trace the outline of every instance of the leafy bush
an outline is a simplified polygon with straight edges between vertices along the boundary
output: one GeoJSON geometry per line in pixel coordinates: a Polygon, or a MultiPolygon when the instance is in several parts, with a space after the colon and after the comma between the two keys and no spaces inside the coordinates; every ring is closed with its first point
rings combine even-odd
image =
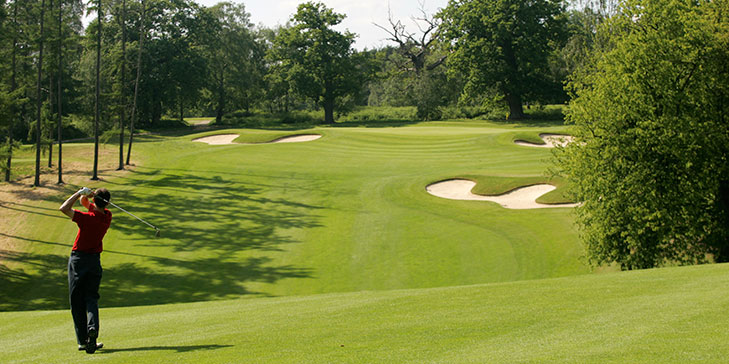
{"type": "Polygon", "coordinates": [[[299,127],[309,125],[313,125],[321,122],[323,118],[323,111],[295,111],[279,113],[251,113],[240,110],[228,114],[223,117],[221,123],[212,122],[212,124],[226,126],[230,126],[250,128],[261,128],[294,125],[299,127]]]}
{"type": "Polygon", "coordinates": [[[564,113],[567,107],[566,105],[537,105],[531,107],[524,110],[525,115],[527,115],[528,119],[537,120],[551,120],[549,121],[559,120],[564,121],[564,113]]]}
{"type": "Polygon", "coordinates": [[[417,120],[417,111],[416,107],[410,106],[403,107],[381,106],[370,106],[366,107],[360,107],[349,113],[338,118],[337,122],[350,122],[373,121],[413,121],[417,120]]]}
{"type": "MultiPolygon", "coordinates": [[[[166,119],[164,118],[156,122],[149,124],[143,124],[139,126],[144,126],[145,129],[154,130],[168,129],[181,128],[185,128],[189,126],[185,122],[178,119],[166,119]]],[[[117,132],[118,135],[118,129],[117,132]]]]}

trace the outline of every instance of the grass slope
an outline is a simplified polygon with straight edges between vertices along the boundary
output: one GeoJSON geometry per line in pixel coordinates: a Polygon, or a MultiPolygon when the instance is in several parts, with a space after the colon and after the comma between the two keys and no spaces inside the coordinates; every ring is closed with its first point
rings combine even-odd
{"type": "MultiPolygon", "coordinates": [[[[427,194],[425,187],[432,182],[459,176],[503,176],[527,179],[544,175],[550,156],[550,150],[515,146],[511,141],[517,132],[559,132],[560,127],[526,127],[517,125],[454,121],[395,127],[333,127],[291,132],[287,134],[318,133],[324,137],[307,143],[214,146],[190,141],[207,133],[172,136],[146,135],[135,138],[133,159],[138,165],[127,172],[113,172],[116,146],[102,147],[103,181],[95,184],[83,178],[61,190],[38,196],[19,184],[0,201],[3,218],[0,224],[0,287],[4,295],[0,310],[61,309],[67,307],[65,266],[77,227],[56,210],[63,200],[81,184],[109,187],[114,202],[162,229],[162,238],[153,239],[154,230],[115,209],[113,226],[105,239],[103,293],[106,307],[148,305],[265,296],[306,295],[320,293],[438,287],[576,275],[590,271],[580,259],[581,249],[569,209],[507,210],[494,203],[444,200],[427,194]]],[[[64,146],[64,156],[76,156],[90,167],[90,143],[64,146]]],[[[279,137],[279,131],[235,129],[216,132],[236,132],[246,140],[279,137]]]]}
{"type": "Polygon", "coordinates": [[[0,335],[4,363],[64,363],[102,360],[106,363],[156,363],[163,362],[196,363],[597,363],[723,363],[728,355],[727,334],[729,299],[725,289],[729,284],[729,265],[723,264],[592,275],[472,286],[237,300],[140,307],[102,309],[101,339],[107,347],[93,356],[75,350],[70,314],[66,311],[7,312],[0,314],[3,325],[0,335]]]}

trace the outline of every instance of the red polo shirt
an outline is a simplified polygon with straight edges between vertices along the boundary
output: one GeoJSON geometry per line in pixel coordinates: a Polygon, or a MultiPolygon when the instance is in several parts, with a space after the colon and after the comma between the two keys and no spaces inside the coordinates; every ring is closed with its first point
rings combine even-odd
{"type": "Polygon", "coordinates": [[[104,209],[103,215],[94,210],[94,203],[90,204],[88,212],[82,212],[78,210],[74,210],[72,221],[76,222],[79,227],[78,233],[72,249],[88,253],[101,253],[103,249],[103,238],[110,226],[112,218],[112,214],[108,209],[104,209]]]}

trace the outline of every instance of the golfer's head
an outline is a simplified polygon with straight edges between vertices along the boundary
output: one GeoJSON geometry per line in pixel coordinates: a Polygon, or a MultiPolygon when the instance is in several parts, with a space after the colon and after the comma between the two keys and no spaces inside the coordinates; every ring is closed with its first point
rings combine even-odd
{"type": "Polygon", "coordinates": [[[110,201],[111,195],[110,197],[110,192],[105,188],[99,188],[101,189],[97,189],[94,193],[94,203],[98,208],[103,209],[108,205],[108,201],[110,201]]]}

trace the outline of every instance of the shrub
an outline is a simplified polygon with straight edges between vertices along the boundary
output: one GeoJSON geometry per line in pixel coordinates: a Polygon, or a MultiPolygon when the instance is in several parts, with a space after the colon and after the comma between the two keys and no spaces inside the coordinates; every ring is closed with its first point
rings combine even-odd
{"type": "Polygon", "coordinates": [[[345,115],[339,117],[337,121],[342,122],[380,121],[413,121],[417,120],[417,111],[416,107],[410,106],[403,107],[381,106],[370,106],[366,107],[360,107],[345,115]]]}

